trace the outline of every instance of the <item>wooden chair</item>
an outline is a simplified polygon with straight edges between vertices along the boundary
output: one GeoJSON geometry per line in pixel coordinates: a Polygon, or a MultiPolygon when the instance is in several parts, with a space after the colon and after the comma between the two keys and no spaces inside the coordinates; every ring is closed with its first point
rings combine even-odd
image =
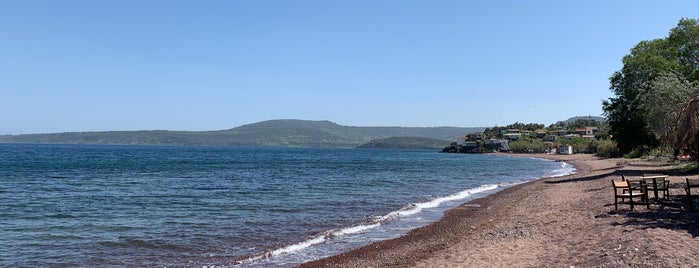
{"type": "Polygon", "coordinates": [[[698,194],[699,188],[699,179],[692,179],[686,178],[686,181],[685,190],[687,194],[688,205],[688,209],[690,210],[694,210],[694,204],[693,200],[695,197],[699,197],[699,192],[698,194]],[[694,193],[694,194],[691,193],[692,189],[696,189],[694,193]]]}
{"type": "Polygon", "coordinates": [[[617,181],[611,180],[613,185],[614,195],[614,200],[615,210],[618,210],[618,204],[625,202],[625,199],[629,199],[630,210],[633,211],[635,203],[633,198],[638,198],[640,199],[638,203],[645,203],[648,209],[649,208],[649,204],[648,200],[647,189],[645,181],[639,181],[639,189],[632,188],[631,184],[627,181],[617,181]],[[621,199],[621,202],[618,201],[621,199]]]}
{"type": "MultiPolygon", "coordinates": [[[[657,191],[663,193],[663,199],[668,199],[669,195],[670,182],[668,179],[662,178],[657,178],[656,181],[657,191]]],[[[648,187],[652,190],[653,181],[649,179],[650,180],[646,180],[646,183],[648,187]]]]}

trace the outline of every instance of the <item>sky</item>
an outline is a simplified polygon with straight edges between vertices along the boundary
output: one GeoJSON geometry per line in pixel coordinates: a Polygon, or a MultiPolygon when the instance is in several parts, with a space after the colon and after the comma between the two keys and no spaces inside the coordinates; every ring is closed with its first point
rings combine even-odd
{"type": "Polygon", "coordinates": [[[132,0],[77,1],[0,0],[0,134],[14,134],[122,130],[220,130],[272,119],[328,120],[347,126],[474,127],[504,126],[515,122],[549,124],[576,116],[602,116],[602,101],[614,96],[609,89],[609,77],[622,67],[621,59],[640,41],[666,37],[681,18],[698,18],[699,1],[592,0],[588,1],[445,1],[377,0],[330,1],[282,0],[218,1],[132,0]]]}

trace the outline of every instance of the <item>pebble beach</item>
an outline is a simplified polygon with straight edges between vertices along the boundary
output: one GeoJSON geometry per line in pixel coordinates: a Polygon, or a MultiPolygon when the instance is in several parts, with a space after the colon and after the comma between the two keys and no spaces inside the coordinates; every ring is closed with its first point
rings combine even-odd
{"type": "Polygon", "coordinates": [[[416,229],[401,237],[376,243],[338,255],[303,264],[298,267],[699,267],[699,213],[688,211],[683,188],[685,177],[696,177],[675,172],[674,165],[666,162],[635,159],[604,159],[582,154],[578,155],[523,155],[527,157],[535,157],[568,162],[576,167],[576,174],[559,177],[545,178],[508,188],[495,194],[471,201],[446,212],[441,220],[422,228],[416,229]],[[611,180],[621,180],[622,174],[629,178],[639,177],[643,174],[666,174],[671,182],[670,196],[666,201],[652,202],[649,209],[644,206],[636,206],[632,212],[625,203],[615,210],[611,180]]]}

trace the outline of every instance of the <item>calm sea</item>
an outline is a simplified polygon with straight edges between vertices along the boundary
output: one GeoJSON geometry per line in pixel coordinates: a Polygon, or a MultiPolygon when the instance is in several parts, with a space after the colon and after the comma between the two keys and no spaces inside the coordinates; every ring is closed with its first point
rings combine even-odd
{"type": "Polygon", "coordinates": [[[288,266],[349,250],[375,241],[392,238],[439,219],[444,211],[466,201],[495,192],[508,186],[542,177],[571,173],[573,168],[563,163],[529,158],[483,155],[445,154],[429,151],[338,149],[179,147],[0,144],[0,266],[9,267],[121,266],[172,267],[261,267],[288,266]]]}

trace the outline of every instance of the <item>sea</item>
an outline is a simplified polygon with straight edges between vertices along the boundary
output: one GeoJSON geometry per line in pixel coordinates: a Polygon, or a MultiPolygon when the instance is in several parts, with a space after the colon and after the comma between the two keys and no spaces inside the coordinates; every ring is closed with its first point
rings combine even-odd
{"type": "Polygon", "coordinates": [[[574,172],[573,167],[565,163],[533,158],[478,154],[445,154],[428,150],[399,150],[310,148],[223,147],[97,145],[0,144],[0,267],[287,267],[358,248],[373,242],[399,237],[411,230],[439,220],[445,211],[468,201],[491,194],[510,186],[545,177],[566,175],[574,172]]]}

